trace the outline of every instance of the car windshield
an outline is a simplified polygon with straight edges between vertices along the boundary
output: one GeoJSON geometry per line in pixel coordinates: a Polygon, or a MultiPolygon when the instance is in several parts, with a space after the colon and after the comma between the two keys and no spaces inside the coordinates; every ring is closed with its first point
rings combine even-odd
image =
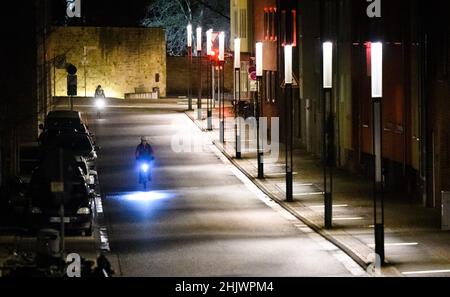
{"type": "Polygon", "coordinates": [[[93,149],[92,143],[87,135],[81,134],[49,134],[46,138],[44,144],[45,146],[49,146],[61,148],[69,150],[76,152],[81,153],[81,155],[86,155],[90,153],[93,149]]]}
{"type": "Polygon", "coordinates": [[[65,118],[48,118],[46,121],[46,128],[48,129],[61,128],[75,128],[80,129],[82,125],[79,119],[65,118]]]}

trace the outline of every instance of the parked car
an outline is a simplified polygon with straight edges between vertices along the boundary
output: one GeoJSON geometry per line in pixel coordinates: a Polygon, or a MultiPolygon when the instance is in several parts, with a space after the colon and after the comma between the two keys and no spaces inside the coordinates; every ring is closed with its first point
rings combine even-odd
{"type": "Polygon", "coordinates": [[[65,171],[65,194],[53,193],[51,190],[51,183],[55,179],[51,177],[56,175],[54,168],[59,167],[56,160],[54,166],[42,166],[35,170],[32,177],[27,195],[29,198],[29,207],[28,211],[30,224],[33,228],[48,228],[59,229],[61,222],[60,209],[62,201],[64,204],[64,221],[66,230],[71,231],[82,232],[87,236],[92,236],[93,220],[93,196],[83,174],[82,170],[78,167],[65,171]],[[65,198],[61,199],[62,195],[65,198]]]}
{"type": "Polygon", "coordinates": [[[48,131],[42,138],[41,145],[43,150],[47,150],[53,148],[60,148],[72,152],[73,156],[81,156],[85,158],[87,162],[95,161],[97,159],[96,148],[92,142],[91,138],[86,134],[82,133],[78,133],[72,130],[57,130],[53,131],[48,131]]]}
{"type": "Polygon", "coordinates": [[[49,112],[45,120],[44,129],[47,130],[54,129],[69,128],[77,129],[80,133],[82,129],[84,129],[82,120],[81,113],[77,111],[63,110],[57,110],[49,112]]]}
{"type": "Polygon", "coordinates": [[[45,119],[45,123],[42,128],[44,134],[50,131],[72,130],[74,132],[87,134],[92,140],[92,142],[95,142],[95,138],[94,134],[90,132],[87,126],[83,120],[80,112],[76,111],[62,110],[50,111],[45,119]]]}
{"type": "Polygon", "coordinates": [[[76,165],[80,168],[87,183],[91,189],[95,189],[95,188],[98,183],[98,178],[97,171],[90,168],[85,158],[81,156],[75,156],[74,159],[76,165]]]}

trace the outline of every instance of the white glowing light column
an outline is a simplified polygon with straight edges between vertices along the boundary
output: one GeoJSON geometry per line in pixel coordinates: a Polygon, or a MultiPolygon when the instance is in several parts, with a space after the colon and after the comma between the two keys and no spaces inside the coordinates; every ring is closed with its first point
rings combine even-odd
{"type": "Polygon", "coordinates": [[[241,38],[235,38],[234,41],[234,85],[235,119],[235,138],[236,146],[235,144],[236,158],[240,160],[242,156],[241,151],[241,129],[240,120],[241,122],[240,113],[241,89],[241,80],[240,76],[241,61],[240,57],[241,53],[240,47],[241,47],[241,38]]]}
{"type": "Polygon", "coordinates": [[[385,259],[384,238],[384,205],[382,161],[382,108],[383,86],[383,44],[380,42],[371,43],[371,91],[373,103],[373,150],[375,159],[374,200],[374,213],[375,235],[375,252],[382,265],[385,259]]]}
{"type": "Polygon", "coordinates": [[[209,29],[206,33],[206,51],[208,58],[209,66],[208,64],[207,79],[208,90],[207,107],[207,128],[208,132],[213,130],[212,117],[212,96],[213,92],[212,87],[212,79],[213,81],[212,72],[214,51],[212,50],[213,43],[212,39],[213,29],[209,29]]]}
{"type": "Polygon", "coordinates": [[[286,125],[285,134],[285,150],[286,184],[286,201],[291,202],[293,201],[293,91],[292,54],[292,45],[284,45],[284,71],[285,93],[285,127],[286,125]]]}
{"type": "Polygon", "coordinates": [[[258,178],[264,178],[264,158],[262,144],[263,143],[260,138],[263,134],[260,130],[260,120],[262,116],[262,103],[261,88],[263,72],[263,42],[256,42],[256,49],[255,55],[256,65],[257,87],[256,107],[257,139],[257,152],[258,174],[258,178]]]}
{"type": "Polygon", "coordinates": [[[202,29],[201,27],[197,27],[196,32],[196,46],[198,66],[198,89],[197,110],[197,120],[202,120],[202,78],[201,80],[202,74],[202,29]]]}
{"type": "Polygon", "coordinates": [[[219,114],[220,120],[220,141],[223,145],[225,142],[225,113],[224,90],[224,83],[225,79],[224,76],[225,68],[224,70],[225,60],[225,34],[224,32],[220,32],[218,37],[219,39],[219,52],[218,56],[219,62],[219,74],[221,91],[220,93],[219,102],[220,116],[219,114]]]}
{"type": "Polygon", "coordinates": [[[332,219],[333,198],[332,198],[334,155],[334,134],[333,99],[332,95],[333,81],[333,42],[324,42],[322,47],[323,61],[322,59],[323,67],[323,115],[323,149],[324,171],[324,210],[325,228],[331,229],[333,224],[332,219]]]}
{"type": "Polygon", "coordinates": [[[192,25],[188,24],[186,30],[187,28],[187,52],[189,69],[188,82],[188,110],[191,111],[193,110],[192,105],[192,95],[191,84],[192,78],[191,80],[192,72],[192,25]]]}

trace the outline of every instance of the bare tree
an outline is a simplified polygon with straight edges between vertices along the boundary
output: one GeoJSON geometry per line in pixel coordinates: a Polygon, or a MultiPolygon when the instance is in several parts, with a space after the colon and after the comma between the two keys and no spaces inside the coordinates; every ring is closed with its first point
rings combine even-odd
{"type": "Polygon", "coordinates": [[[175,0],[171,1],[163,0],[154,0],[147,8],[147,12],[146,16],[142,21],[142,25],[149,27],[161,27],[166,28],[167,53],[172,56],[176,56],[183,55],[186,51],[186,27],[189,22],[194,28],[194,34],[196,25],[205,28],[213,28],[217,31],[222,31],[229,32],[229,10],[228,1],[214,0],[209,0],[208,3],[200,0],[175,0]]]}

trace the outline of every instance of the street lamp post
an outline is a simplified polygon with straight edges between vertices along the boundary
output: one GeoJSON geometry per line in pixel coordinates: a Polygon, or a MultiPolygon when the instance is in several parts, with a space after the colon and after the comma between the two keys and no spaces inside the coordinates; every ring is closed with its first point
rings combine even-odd
{"type": "Polygon", "coordinates": [[[220,126],[220,141],[223,145],[225,142],[225,108],[224,85],[224,76],[225,68],[224,70],[225,58],[225,33],[220,31],[219,36],[219,53],[218,57],[219,63],[219,76],[221,92],[219,104],[219,108],[221,109],[220,126]]]}
{"type": "Polygon", "coordinates": [[[384,236],[384,193],[383,184],[382,151],[382,104],[383,90],[382,86],[383,82],[383,45],[380,41],[375,43],[371,43],[371,82],[373,109],[373,150],[375,158],[374,199],[374,213],[375,235],[375,250],[376,254],[379,258],[380,264],[383,264],[385,259],[384,236]]]}
{"type": "Polygon", "coordinates": [[[239,109],[240,105],[241,97],[241,85],[240,70],[241,66],[240,55],[240,38],[236,38],[234,41],[234,86],[235,118],[235,135],[236,147],[235,145],[236,153],[236,158],[240,160],[242,156],[241,153],[241,133],[239,109]],[[237,86],[237,91],[235,90],[237,86]]]}
{"type": "Polygon", "coordinates": [[[334,155],[334,128],[333,105],[332,91],[333,85],[333,43],[324,41],[322,50],[323,52],[323,150],[324,172],[324,203],[325,207],[324,211],[325,217],[325,228],[331,229],[333,224],[332,220],[333,202],[333,177],[334,155]]]}
{"type": "Polygon", "coordinates": [[[261,107],[262,102],[261,101],[261,89],[263,70],[263,42],[256,42],[256,67],[257,85],[256,108],[256,112],[257,146],[257,152],[258,174],[258,178],[264,178],[264,160],[263,162],[264,155],[262,145],[260,129],[261,107]]]}
{"type": "Polygon", "coordinates": [[[214,54],[213,50],[212,49],[212,35],[213,31],[214,30],[210,29],[206,32],[206,44],[208,60],[209,64],[208,63],[207,78],[208,91],[207,106],[207,128],[208,132],[213,130],[212,123],[212,78],[212,66],[213,62],[212,58],[214,54]]]}
{"type": "Polygon", "coordinates": [[[285,119],[286,117],[285,126],[285,151],[286,173],[286,202],[293,202],[293,113],[293,87],[292,58],[292,45],[285,45],[284,49],[285,67],[285,103],[286,101],[285,110],[285,119]]]}
{"type": "Polygon", "coordinates": [[[196,36],[197,42],[196,46],[198,63],[198,70],[197,68],[198,74],[198,90],[197,111],[197,120],[201,121],[202,119],[202,29],[201,27],[197,27],[196,32],[196,36]]]}
{"type": "Polygon", "coordinates": [[[193,110],[192,105],[192,96],[191,85],[192,65],[192,25],[188,23],[187,30],[187,43],[188,63],[189,70],[188,79],[188,110],[191,111],[193,110]]]}

